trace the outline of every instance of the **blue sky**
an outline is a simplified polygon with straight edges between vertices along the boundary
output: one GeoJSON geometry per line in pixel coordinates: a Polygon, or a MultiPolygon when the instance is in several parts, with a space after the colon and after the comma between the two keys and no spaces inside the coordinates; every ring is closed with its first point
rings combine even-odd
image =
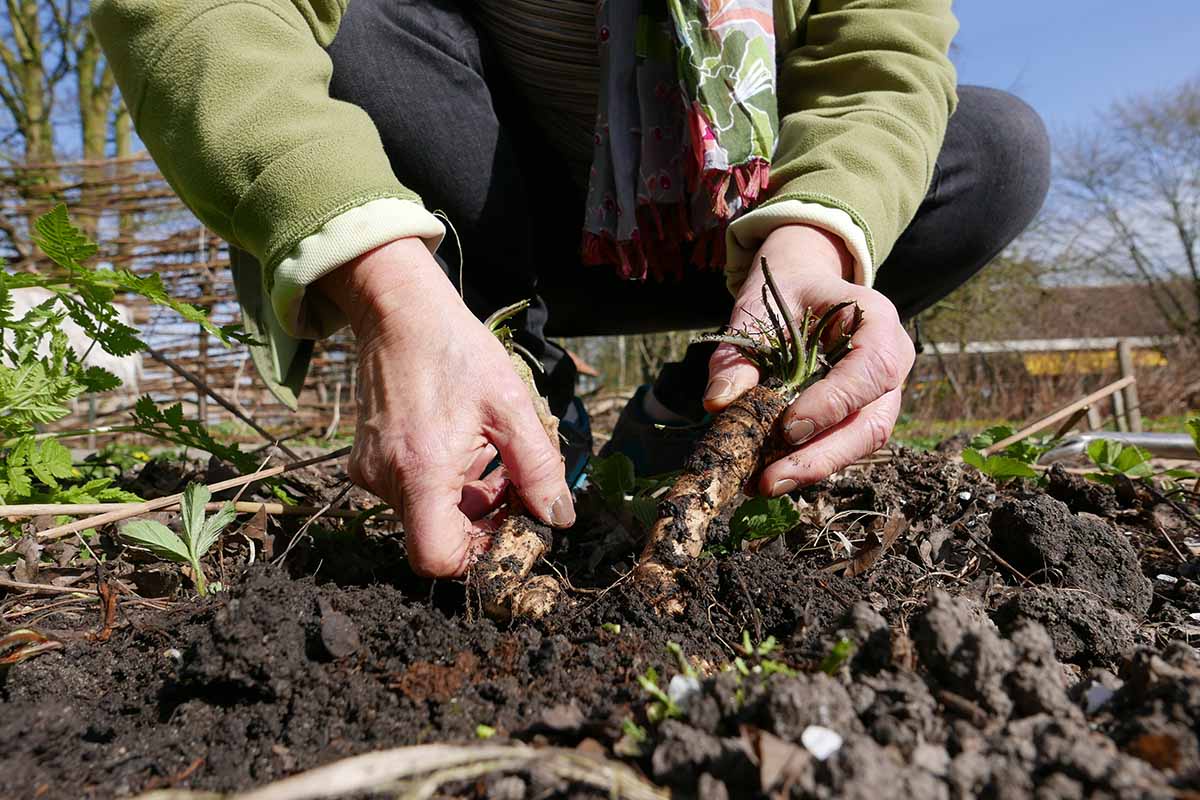
{"type": "Polygon", "coordinates": [[[1095,122],[1098,113],[1116,99],[1168,88],[1190,77],[1200,77],[1200,0],[955,0],[954,7],[961,24],[956,57],[960,81],[1005,89],[1019,95],[1040,112],[1053,132],[1095,122]]]}

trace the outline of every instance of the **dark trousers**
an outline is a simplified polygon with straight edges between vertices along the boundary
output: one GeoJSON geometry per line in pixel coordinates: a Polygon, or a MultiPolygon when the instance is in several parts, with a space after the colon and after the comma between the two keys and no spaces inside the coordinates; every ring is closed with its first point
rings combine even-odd
{"type": "MultiPolygon", "coordinates": [[[[574,183],[568,166],[543,140],[480,33],[457,0],[354,0],[329,51],[334,65],[331,94],[365,109],[376,124],[395,174],[421,195],[428,209],[444,211],[455,228],[438,252],[449,276],[461,288],[468,304],[480,318],[517,299],[536,298],[519,339],[546,363],[552,405],[560,409],[573,392],[574,368],[547,336],[598,335],[716,327],[728,321],[733,304],[720,273],[692,272],[680,283],[631,282],[618,279],[612,269],[582,266],[579,255],[584,189],[574,183]]],[[[878,271],[875,287],[891,299],[907,319],[936,302],[980,270],[1028,225],[1044,201],[1050,179],[1050,147],[1042,121],[1025,102],[998,90],[963,85],[927,194],[915,217],[878,271]]],[[[704,353],[691,353],[655,390],[675,409],[688,398],[698,401],[708,376],[704,353]]]]}

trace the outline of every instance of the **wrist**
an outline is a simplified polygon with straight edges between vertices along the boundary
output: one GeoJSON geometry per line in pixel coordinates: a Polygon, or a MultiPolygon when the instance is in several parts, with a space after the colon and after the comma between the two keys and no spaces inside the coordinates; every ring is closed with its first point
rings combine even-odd
{"type": "Polygon", "coordinates": [[[766,257],[769,264],[776,260],[782,263],[794,263],[803,265],[803,269],[850,282],[854,280],[855,259],[841,237],[821,227],[798,223],[781,226],[772,231],[763,243],[760,254],[766,257]]]}
{"type": "Polygon", "coordinates": [[[371,250],[319,278],[314,285],[343,312],[358,337],[381,320],[409,307],[415,298],[421,296],[421,287],[428,287],[431,281],[445,280],[440,268],[421,239],[416,237],[404,237],[371,250]]]}

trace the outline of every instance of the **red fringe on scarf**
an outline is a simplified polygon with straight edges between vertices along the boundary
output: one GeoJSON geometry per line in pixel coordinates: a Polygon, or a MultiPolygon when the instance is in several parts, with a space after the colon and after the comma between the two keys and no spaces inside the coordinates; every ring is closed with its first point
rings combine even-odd
{"type": "Polygon", "coordinates": [[[756,159],[728,170],[710,170],[688,176],[689,185],[703,184],[711,199],[716,225],[702,231],[693,231],[687,205],[679,203],[665,204],[643,203],[636,210],[637,225],[630,240],[618,240],[610,233],[584,232],[582,255],[584,264],[614,266],[622,279],[644,280],[651,276],[657,281],[682,279],[686,247],[691,249],[690,263],[695,269],[722,270],[726,262],[726,229],[732,215],[726,198],[731,185],[735,186],[743,211],[752,205],[769,184],[769,164],[764,160],[756,159]]]}

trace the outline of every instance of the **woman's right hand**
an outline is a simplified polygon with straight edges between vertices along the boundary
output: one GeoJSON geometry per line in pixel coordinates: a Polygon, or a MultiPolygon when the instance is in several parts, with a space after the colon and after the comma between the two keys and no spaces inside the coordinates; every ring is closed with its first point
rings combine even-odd
{"type": "Polygon", "coordinates": [[[451,577],[463,574],[489,528],[481,519],[502,500],[510,480],[532,515],[555,527],[570,527],[575,517],[572,497],[565,481],[562,458],[545,434],[523,382],[515,374],[503,345],[472,315],[421,240],[407,237],[375,249],[321,278],[316,285],[349,317],[358,346],[357,428],[348,471],[352,480],[401,510],[409,559],[415,572],[434,577],[451,577]],[[505,466],[484,478],[482,472],[498,451],[505,466]]]}

